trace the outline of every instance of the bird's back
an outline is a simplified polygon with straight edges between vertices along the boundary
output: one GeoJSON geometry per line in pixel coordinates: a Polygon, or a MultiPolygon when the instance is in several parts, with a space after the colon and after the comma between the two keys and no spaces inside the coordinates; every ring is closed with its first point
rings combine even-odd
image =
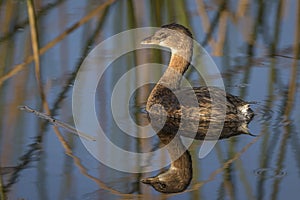
{"type": "Polygon", "coordinates": [[[249,103],[242,100],[236,96],[230,94],[219,88],[215,87],[196,87],[192,89],[190,88],[183,88],[179,90],[172,91],[162,86],[156,90],[157,95],[154,95],[152,99],[148,99],[147,107],[147,111],[153,114],[159,114],[157,115],[165,114],[169,117],[174,118],[184,118],[189,120],[208,121],[219,121],[224,119],[226,121],[244,121],[248,122],[252,119],[253,115],[253,111],[249,107],[249,103]],[[161,106],[154,106],[152,109],[151,107],[156,104],[161,106]],[[163,111],[162,106],[164,109],[163,111]]]}

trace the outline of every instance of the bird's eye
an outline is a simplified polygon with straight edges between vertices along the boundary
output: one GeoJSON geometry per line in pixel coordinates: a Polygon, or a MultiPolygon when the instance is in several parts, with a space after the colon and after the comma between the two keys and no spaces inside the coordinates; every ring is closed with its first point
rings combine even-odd
{"type": "Polygon", "coordinates": [[[165,189],[166,188],[166,184],[164,183],[159,183],[160,188],[165,189]]]}
{"type": "Polygon", "coordinates": [[[167,36],[168,35],[164,33],[160,33],[159,36],[161,39],[165,39],[167,36]]]}

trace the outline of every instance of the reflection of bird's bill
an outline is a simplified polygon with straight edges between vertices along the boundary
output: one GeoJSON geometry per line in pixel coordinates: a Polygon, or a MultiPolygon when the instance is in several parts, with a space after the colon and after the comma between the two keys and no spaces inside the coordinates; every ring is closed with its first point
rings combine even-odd
{"type": "Polygon", "coordinates": [[[151,184],[156,181],[157,181],[157,178],[155,177],[151,177],[147,178],[141,179],[141,182],[145,184],[151,184]]]}

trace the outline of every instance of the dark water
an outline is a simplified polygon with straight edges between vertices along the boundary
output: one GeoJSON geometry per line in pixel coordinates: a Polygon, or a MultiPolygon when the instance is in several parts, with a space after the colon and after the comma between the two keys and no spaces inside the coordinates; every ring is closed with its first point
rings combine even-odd
{"type": "MultiPolygon", "coordinates": [[[[300,112],[298,101],[300,100],[299,83],[299,50],[300,10],[298,1],[251,1],[248,6],[242,6],[249,1],[204,1],[199,0],[177,1],[118,1],[99,8],[106,1],[37,1],[35,5],[37,13],[39,41],[43,54],[40,58],[43,89],[53,117],[74,126],[74,118],[72,114],[72,97],[76,73],[87,54],[102,41],[120,32],[140,27],[155,26],[176,22],[185,25],[191,29],[195,38],[212,56],[222,75],[226,91],[249,101],[258,102],[252,106],[256,115],[249,125],[250,132],[258,137],[240,135],[219,141],[208,155],[200,159],[199,152],[201,141],[194,142],[189,149],[192,158],[193,176],[188,189],[179,194],[163,194],[140,182],[142,178],[157,175],[162,170],[148,171],[169,161],[168,152],[154,153],[150,156],[129,159],[121,154],[116,154],[107,146],[95,146],[96,151],[103,152],[107,160],[115,161],[117,166],[129,166],[138,173],[123,172],[105,165],[93,157],[86,146],[88,142],[60,128],[62,139],[52,125],[34,115],[19,110],[18,105],[26,105],[43,112],[42,102],[35,76],[34,63],[31,58],[24,67],[17,66],[27,60],[32,53],[30,30],[28,22],[26,1],[0,1],[0,21],[1,25],[0,40],[0,96],[1,127],[0,136],[1,198],[16,199],[117,199],[121,198],[164,199],[294,199],[299,196],[300,174],[300,138],[299,134],[300,112]],[[67,32],[51,49],[45,49],[49,43],[82,19],[87,19],[84,23],[67,32]],[[205,22],[206,16],[209,24],[206,28],[205,22]],[[93,14],[94,9],[100,10],[93,14]]],[[[98,84],[95,99],[96,116],[108,139],[121,148],[131,152],[143,152],[154,151],[161,147],[160,141],[151,128],[144,128],[149,122],[143,110],[144,105],[152,87],[148,85],[138,89],[135,96],[129,94],[140,80],[158,79],[163,71],[158,68],[149,68],[147,72],[133,74],[122,87],[121,93],[117,94],[118,100],[131,99],[129,103],[119,104],[117,115],[121,128],[117,125],[110,108],[112,92],[116,84],[125,73],[139,65],[147,63],[158,63],[167,64],[170,53],[159,50],[141,49],[123,54],[109,65],[98,84]],[[130,125],[125,110],[130,110],[131,119],[142,127],[130,125]],[[126,129],[130,136],[122,128],[126,129]]],[[[185,77],[194,85],[205,84],[195,70],[189,70],[185,77]]],[[[107,53],[101,56],[109,58],[111,50],[120,49],[128,41],[123,41],[111,46],[107,46],[107,53]]],[[[82,115],[84,124],[90,123],[91,119],[82,115]]],[[[86,105],[83,101],[79,107],[84,109],[86,105]]]]}

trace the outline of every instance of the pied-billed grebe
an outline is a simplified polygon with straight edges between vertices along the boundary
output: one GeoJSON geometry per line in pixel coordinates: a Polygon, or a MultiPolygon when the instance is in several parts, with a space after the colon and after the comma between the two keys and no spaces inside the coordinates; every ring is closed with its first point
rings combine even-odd
{"type": "Polygon", "coordinates": [[[182,76],[188,68],[193,54],[193,40],[191,32],[183,26],[178,24],[171,24],[163,26],[151,36],[143,40],[140,44],[151,45],[157,45],[171,49],[171,58],[168,67],[163,75],[152,91],[147,102],[146,109],[148,113],[160,115],[161,114],[167,114],[167,117],[176,118],[181,118],[184,112],[186,118],[193,119],[197,119],[200,121],[219,121],[219,116],[224,115],[226,110],[225,122],[228,121],[243,121],[250,122],[254,115],[253,111],[249,108],[249,103],[233,95],[226,93],[222,90],[216,87],[194,87],[193,90],[180,88],[182,76]],[[211,95],[213,95],[214,109],[212,109],[212,100],[211,95]],[[197,103],[191,103],[193,98],[196,99],[197,103]],[[162,105],[160,106],[153,106],[155,105],[162,105]]]}

